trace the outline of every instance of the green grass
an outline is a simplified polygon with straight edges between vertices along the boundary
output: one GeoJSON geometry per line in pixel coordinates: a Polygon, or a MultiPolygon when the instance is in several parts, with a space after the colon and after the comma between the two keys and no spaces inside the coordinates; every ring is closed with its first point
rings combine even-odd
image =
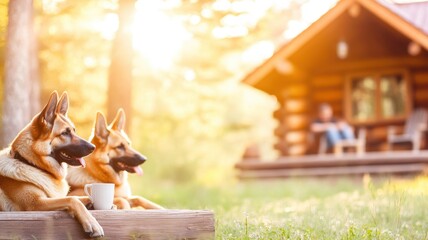
{"type": "Polygon", "coordinates": [[[356,180],[342,179],[333,180],[299,179],[268,181],[240,182],[226,179],[223,184],[210,186],[194,183],[186,183],[178,184],[160,180],[132,177],[131,179],[135,194],[140,194],[159,203],[168,208],[193,209],[210,209],[214,211],[216,216],[216,239],[428,239],[428,203],[427,199],[428,187],[428,178],[422,177],[411,180],[393,180],[389,179],[379,180],[374,183],[368,178],[356,180]]]}

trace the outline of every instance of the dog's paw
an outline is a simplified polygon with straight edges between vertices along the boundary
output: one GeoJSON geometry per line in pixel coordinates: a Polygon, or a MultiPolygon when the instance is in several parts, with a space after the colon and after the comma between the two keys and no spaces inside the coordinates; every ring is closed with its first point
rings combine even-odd
{"type": "Polygon", "coordinates": [[[89,233],[89,236],[92,238],[100,238],[104,236],[104,234],[102,229],[101,227],[101,232],[95,232],[89,233]]]}
{"type": "Polygon", "coordinates": [[[96,238],[104,236],[104,232],[103,229],[94,217],[90,216],[90,217],[83,225],[84,231],[92,238],[96,238]]]}

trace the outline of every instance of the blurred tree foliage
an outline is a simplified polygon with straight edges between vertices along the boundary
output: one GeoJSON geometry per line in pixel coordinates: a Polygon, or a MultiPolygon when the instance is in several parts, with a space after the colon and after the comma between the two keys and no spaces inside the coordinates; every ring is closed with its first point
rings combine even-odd
{"type": "Polygon", "coordinates": [[[73,1],[50,0],[37,2],[38,16],[36,20],[36,26],[39,36],[39,53],[41,65],[42,92],[43,102],[47,101],[50,92],[54,90],[69,92],[71,103],[70,116],[78,127],[78,132],[84,136],[89,136],[97,110],[105,113],[105,108],[107,89],[107,76],[108,72],[111,42],[112,36],[103,36],[101,29],[103,25],[105,15],[116,10],[116,2],[107,0],[73,1]]]}
{"type": "MultiPolygon", "coordinates": [[[[146,174],[174,180],[196,180],[210,182],[224,178],[224,174],[231,174],[233,164],[239,160],[245,148],[251,144],[258,143],[264,158],[274,158],[276,153],[272,148],[274,142],[273,129],[278,125],[271,114],[279,106],[275,98],[241,83],[241,79],[258,64],[272,54],[275,47],[284,41],[282,35],[289,19],[299,17],[299,7],[305,0],[286,1],[272,0],[242,0],[238,1],[216,0],[170,0],[166,1],[138,0],[141,22],[135,22],[134,34],[141,37],[134,38],[134,47],[138,53],[134,61],[133,99],[134,117],[130,134],[134,146],[149,157],[149,161],[145,164],[146,174]],[[150,18],[154,12],[159,13],[171,23],[178,23],[177,27],[169,29],[155,19],[144,18],[145,14],[150,18]],[[151,46],[149,41],[142,48],[138,41],[150,40],[151,36],[158,45],[151,46]],[[185,35],[176,34],[176,29],[185,29],[185,35]],[[143,49],[155,51],[154,56],[143,49]]],[[[71,99],[70,117],[76,123],[79,134],[89,137],[96,111],[106,112],[107,83],[111,44],[117,27],[116,17],[117,0],[105,0],[76,1],[68,0],[40,0],[35,2],[38,15],[36,20],[39,37],[39,55],[41,63],[43,102],[52,90],[68,91],[71,99]]]]}

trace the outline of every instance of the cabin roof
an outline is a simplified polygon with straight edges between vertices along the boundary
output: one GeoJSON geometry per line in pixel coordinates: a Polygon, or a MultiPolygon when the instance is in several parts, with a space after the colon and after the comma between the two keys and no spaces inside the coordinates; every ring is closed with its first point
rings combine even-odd
{"type": "Polygon", "coordinates": [[[402,4],[395,4],[391,2],[383,0],[378,0],[376,1],[405,20],[419,29],[426,34],[428,34],[428,1],[402,4]]]}
{"type": "Polygon", "coordinates": [[[251,85],[255,85],[260,81],[274,69],[277,63],[289,57],[297,51],[312,39],[325,28],[335,21],[340,16],[351,8],[357,6],[365,9],[385,23],[411,40],[420,45],[424,49],[428,50],[428,1],[421,2],[398,4],[385,0],[341,0],[331,9],[292,40],[285,44],[276,51],[271,58],[267,59],[264,63],[257,67],[244,78],[243,82],[251,85]]]}

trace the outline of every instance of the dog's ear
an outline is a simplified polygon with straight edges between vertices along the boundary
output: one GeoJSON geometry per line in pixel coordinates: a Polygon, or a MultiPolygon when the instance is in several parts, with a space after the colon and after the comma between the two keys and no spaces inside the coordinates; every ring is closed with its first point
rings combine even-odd
{"type": "Polygon", "coordinates": [[[56,112],[65,116],[67,116],[67,115],[69,104],[68,96],[67,92],[64,92],[61,96],[60,101],[59,99],[58,105],[56,111],[56,112]]]}
{"type": "Polygon", "coordinates": [[[115,117],[115,118],[110,125],[111,127],[111,129],[119,131],[124,130],[125,122],[126,122],[126,118],[124,110],[121,108],[120,108],[117,113],[115,117]]]}
{"type": "Polygon", "coordinates": [[[95,137],[102,141],[105,141],[107,138],[109,134],[109,130],[108,132],[106,121],[102,113],[98,112],[97,113],[96,120],[94,130],[94,134],[93,132],[94,137],[95,137]]]}
{"type": "Polygon", "coordinates": [[[55,119],[55,111],[57,107],[58,98],[58,94],[55,90],[51,95],[47,104],[46,105],[43,109],[39,116],[40,121],[43,125],[48,127],[52,126],[55,119]]]}

